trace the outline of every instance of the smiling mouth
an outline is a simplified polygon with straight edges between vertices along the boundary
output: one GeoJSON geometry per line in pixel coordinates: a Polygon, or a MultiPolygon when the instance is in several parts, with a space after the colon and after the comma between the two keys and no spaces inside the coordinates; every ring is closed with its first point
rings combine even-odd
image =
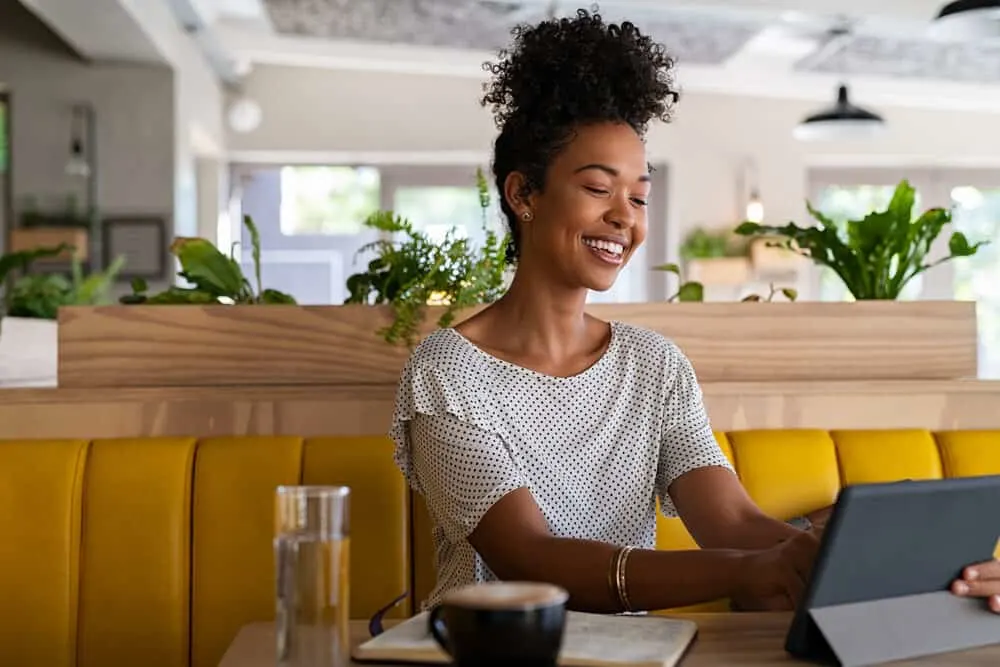
{"type": "Polygon", "coordinates": [[[583,242],[594,255],[600,259],[610,264],[616,265],[620,265],[623,260],[625,250],[625,246],[617,242],[599,239],[588,238],[584,238],[583,242]]]}

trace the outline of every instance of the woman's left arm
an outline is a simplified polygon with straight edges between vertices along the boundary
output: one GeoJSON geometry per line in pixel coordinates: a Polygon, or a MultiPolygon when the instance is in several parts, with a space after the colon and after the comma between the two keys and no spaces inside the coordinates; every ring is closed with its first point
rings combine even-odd
{"type": "Polygon", "coordinates": [[[766,549],[801,532],[798,528],[767,516],[751,499],[716,441],[704,404],[703,397],[695,372],[689,360],[678,348],[673,347],[671,360],[673,383],[666,400],[657,477],[657,492],[666,515],[677,514],[701,548],[766,549]]]}
{"type": "Polygon", "coordinates": [[[751,499],[736,475],[725,467],[712,466],[692,469],[675,479],[668,489],[679,516],[694,539],[703,548],[766,549],[801,532],[799,528],[768,516],[751,499]]]}
{"type": "MultiPolygon", "coordinates": [[[[675,384],[668,398],[665,413],[664,434],[657,478],[658,495],[667,513],[679,516],[690,534],[701,548],[766,549],[799,533],[800,529],[769,516],[760,509],[748,494],[715,440],[696,375],[688,359],[678,351],[675,384]]],[[[951,591],[956,595],[985,599],[991,611],[1000,614],[1000,549],[993,560],[969,565],[952,584],[951,591]]],[[[828,506],[807,515],[817,532],[821,534],[832,507],[828,506]]]]}

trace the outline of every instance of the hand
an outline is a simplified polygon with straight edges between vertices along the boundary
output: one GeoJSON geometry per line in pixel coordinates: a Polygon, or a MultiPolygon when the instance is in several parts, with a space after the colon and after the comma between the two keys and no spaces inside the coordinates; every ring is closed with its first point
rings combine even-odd
{"type": "Polygon", "coordinates": [[[989,609],[995,613],[1000,614],[1000,558],[966,567],[962,572],[962,576],[953,583],[951,589],[954,594],[966,597],[987,598],[989,609]]]}
{"type": "Polygon", "coordinates": [[[833,505],[828,505],[805,515],[813,526],[818,529],[824,529],[829,520],[833,510],[833,505]]]}
{"type": "Polygon", "coordinates": [[[794,610],[805,591],[819,547],[819,538],[810,530],[798,534],[769,549],[747,552],[743,558],[736,590],[731,597],[734,607],[742,611],[767,611],[794,610]]]}

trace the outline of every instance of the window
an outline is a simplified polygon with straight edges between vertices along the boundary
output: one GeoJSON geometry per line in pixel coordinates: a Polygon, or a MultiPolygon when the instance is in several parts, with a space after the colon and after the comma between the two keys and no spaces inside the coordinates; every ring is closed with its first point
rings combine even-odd
{"type": "MultiPolygon", "coordinates": [[[[963,232],[971,243],[987,241],[988,245],[981,247],[973,257],[950,260],[954,266],[954,297],[959,300],[977,301],[977,315],[979,334],[979,378],[1000,378],[1000,247],[1000,188],[981,188],[970,186],[956,186],[951,189],[950,196],[953,203],[953,223],[955,230],[963,232]]],[[[946,228],[943,235],[951,232],[946,228]]]]}
{"type": "MultiPolygon", "coordinates": [[[[818,197],[812,201],[813,207],[836,222],[844,236],[847,221],[860,219],[872,211],[885,209],[891,199],[896,186],[882,185],[828,185],[820,190],[818,197]]],[[[819,301],[841,301],[854,300],[840,278],[830,269],[823,267],[820,274],[819,301]]],[[[923,285],[923,275],[918,275],[907,283],[900,296],[900,300],[913,300],[919,298],[923,285]]],[[[921,211],[921,195],[917,191],[914,214],[918,216],[921,211]]]]}
{"type": "Polygon", "coordinates": [[[283,166],[280,172],[281,189],[280,222],[281,233],[286,236],[305,235],[348,235],[360,233],[368,216],[379,209],[380,195],[380,175],[378,169],[370,167],[332,166],[283,166]]]}
{"type": "Polygon", "coordinates": [[[394,211],[400,216],[409,220],[417,230],[427,234],[433,241],[442,242],[446,234],[454,227],[456,237],[469,239],[478,246],[485,241],[484,227],[502,234],[505,229],[500,220],[501,215],[496,196],[491,192],[490,205],[484,214],[476,187],[446,186],[401,186],[394,189],[394,211]]]}

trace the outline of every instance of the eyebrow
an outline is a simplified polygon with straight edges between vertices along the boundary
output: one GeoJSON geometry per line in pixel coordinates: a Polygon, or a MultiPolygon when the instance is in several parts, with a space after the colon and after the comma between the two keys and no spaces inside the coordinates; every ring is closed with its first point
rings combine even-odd
{"type": "MultiPolygon", "coordinates": [[[[592,163],[580,167],[575,170],[574,174],[589,170],[598,170],[606,173],[614,177],[618,177],[620,174],[619,170],[604,164],[596,163],[592,163]]],[[[652,179],[648,173],[639,177],[639,180],[643,182],[648,182],[652,179]]]]}

